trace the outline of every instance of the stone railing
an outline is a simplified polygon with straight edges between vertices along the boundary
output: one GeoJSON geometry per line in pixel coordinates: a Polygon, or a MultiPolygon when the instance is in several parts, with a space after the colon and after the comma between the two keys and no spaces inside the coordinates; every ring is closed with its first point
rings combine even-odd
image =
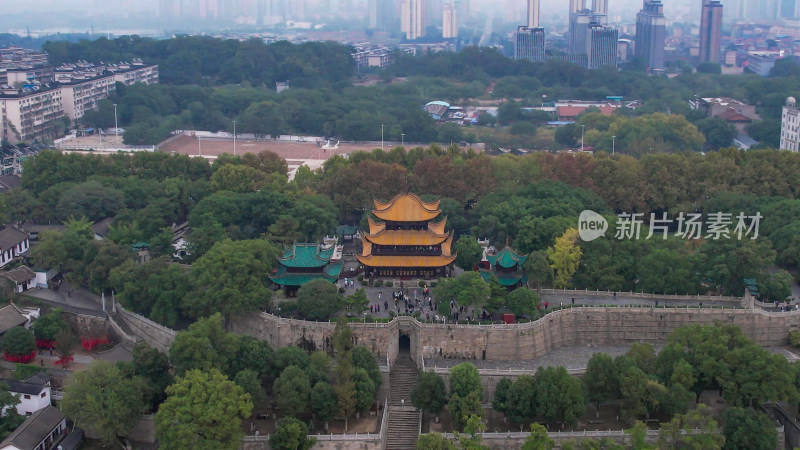
{"type": "MultiPolygon", "coordinates": [[[[377,433],[362,433],[340,434],[311,434],[307,436],[314,439],[318,442],[335,441],[362,441],[381,442],[385,440],[388,422],[388,398],[386,398],[384,403],[383,416],[380,423],[380,428],[377,433]]],[[[260,435],[258,436],[244,436],[242,442],[269,442],[269,435],[260,435]]]]}
{"type": "Polygon", "coordinates": [[[581,296],[606,297],[614,298],[616,293],[616,297],[659,300],[668,301],[697,301],[720,302],[732,302],[741,303],[744,297],[726,296],[700,295],[672,295],[635,292],[591,290],[544,289],[540,289],[541,294],[577,297],[581,296]]]}

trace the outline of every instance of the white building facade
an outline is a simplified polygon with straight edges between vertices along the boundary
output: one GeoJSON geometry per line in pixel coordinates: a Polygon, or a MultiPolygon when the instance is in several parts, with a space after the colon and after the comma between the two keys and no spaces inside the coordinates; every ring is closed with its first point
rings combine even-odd
{"type": "Polygon", "coordinates": [[[793,97],[788,97],[782,112],[780,150],[787,150],[796,152],[800,150],[798,144],[799,140],[800,116],[800,110],[796,105],[796,99],[793,97]]]}

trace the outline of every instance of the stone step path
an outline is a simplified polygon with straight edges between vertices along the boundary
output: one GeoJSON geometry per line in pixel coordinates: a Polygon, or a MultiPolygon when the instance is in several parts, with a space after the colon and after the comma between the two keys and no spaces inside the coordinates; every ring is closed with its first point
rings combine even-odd
{"type": "Polygon", "coordinates": [[[416,384],[418,375],[417,367],[407,354],[400,354],[390,370],[390,394],[388,411],[389,415],[387,428],[386,449],[395,449],[399,450],[414,449],[419,435],[419,412],[411,403],[411,392],[416,384]]]}
{"type": "Polygon", "coordinates": [[[419,436],[419,413],[417,409],[412,406],[390,406],[385,448],[388,450],[404,450],[415,449],[417,440],[419,436]]]}

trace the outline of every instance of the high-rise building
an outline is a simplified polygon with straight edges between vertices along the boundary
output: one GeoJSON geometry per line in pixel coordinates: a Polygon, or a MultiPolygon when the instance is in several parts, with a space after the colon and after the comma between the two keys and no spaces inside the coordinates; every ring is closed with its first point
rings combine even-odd
{"type": "Polygon", "coordinates": [[[393,0],[368,0],[369,28],[381,30],[387,30],[390,25],[394,11],[393,0]]]}
{"type": "Polygon", "coordinates": [[[793,97],[788,97],[785,105],[782,110],[780,146],[780,150],[800,151],[800,110],[796,105],[796,99],[793,97]]]}
{"type": "Polygon", "coordinates": [[[457,12],[457,16],[460,21],[464,22],[469,18],[470,14],[470,0],[454,0],[457,12]]]}
{"type": "Polygon", "coordinates": [[[592,24],[592,15],[590,11],[584,9],[576,13],[570,14],[569,33],[569,37],[570,53],[573,55],[586,54],[586,51],[588,39],[588,27],[591,22],[592,24]]]}
{"type": "Polygon", "coordinates": [[[720,0],[703,0],[701,15],[699,46],[700,63],[707,62],[720,63],[720,51],[721,29],[723,10],[723,6],[720,0]]]}
{"type": "Polygon", "coordinates": [[[588,69],[594,69],[606,66],[610,66],[617,67],[618,47],[618,29],[609,27],[596,23],[592,23],[587,27],[588,31],[588,38],[586,55],[588,55],[588,69]]]}
{"type": "Polygon", "coordinates": [[[403,0],[401,11],[401,31],[405,33],[408,40],[413,40],[425,35],[426,23],[426,0],[403,0]]]}
{"type": "Polygon", "coordinates": [[[527,4],[528,8],[527,13],[527,28],[539,28],[540,6],[540,0],[528,0],[527,4]]]}
{"type": "Polygon", "coordinates": [[[663,5],[660,0],[644,0],[642,9],[637,15],[635,40],[636,44],[635,49],[635,57],[643,58],[650,70],[660,70],[664,69],[664,54],[665,40],[666,20],[663,11],[663,5]]]}
{"type": "Polygon", "coordinates": [[[569,23],[569,37],[570,53],[574,55],[587,54],[586,49],[590,41],[589,36],[589,25],[593,23],[603,25],[607,25],[607,21],[608,0],[593,0],[591,8],[587,7],[587,0],[570,0],[569,23]]]}
{"type": "Polygon", "coordinates": [[[515,59],[520,60],[525,59],[536,62],[545,60],[545,32],[543,28],[539,27],[534,28],[521,26],[516,31],[515,59]]]}
{"type": "Polygon", "coordinates": [[[443,29],[442,34],[444,39],[458,38],[458,16],[456,6],[449,2],[448,4],[444,5],[443,16],[443,29]]]}

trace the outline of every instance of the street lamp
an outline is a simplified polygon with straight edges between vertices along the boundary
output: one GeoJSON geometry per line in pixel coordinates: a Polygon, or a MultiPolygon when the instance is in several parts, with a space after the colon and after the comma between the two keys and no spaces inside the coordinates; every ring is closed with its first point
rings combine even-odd
{"type": "Polygon", "coordinates": [[[615,140],[616,136],[612,135],[612,155],[614,155],[615,151],[615,140]]]}
{"type": "Polygon", "coordinates": [[[113,104],[114,108],[115,126],[115,132],[117,144],[119,141],[119,131],[117,117],[117,104],[113,104]]]}
{"type": "Polygon", "coordinates": [[[381,124],[381,150],[384,150],[384,124],[381,124]]]}
{"type": "Polygon", "coordinates": [[[233,125],[233,151],[234,157],[236,154],[236,120],[234,120],[232,121],[233,125]]]}
{"type": "Polygon", "coordinates": [[[585,125],[581,125],[582,129],[581,138],[581,153],[584,149],[584,141],[585,125]]]}
{"type": "Polygon", "coordinates": [[[404,147],[404,139],[405,133],[401,133],[401,146],[404,147]]]}

